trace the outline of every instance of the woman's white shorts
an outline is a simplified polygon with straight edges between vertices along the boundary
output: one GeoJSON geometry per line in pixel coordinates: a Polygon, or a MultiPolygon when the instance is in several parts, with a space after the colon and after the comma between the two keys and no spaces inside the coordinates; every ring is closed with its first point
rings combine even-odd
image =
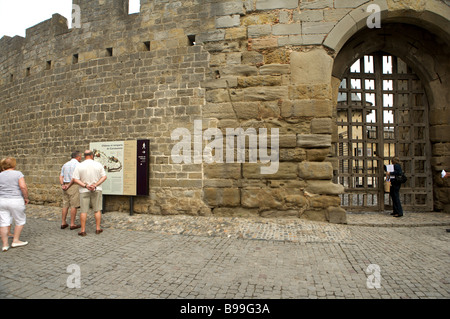
{"type": "Polygon", "coordinates": [[[15,225],[20,226],[26,223],[25,207],[25,203],[23,198],[0,198],[0,227],[6,227],[11,225],[14,218],[15,225]]]}

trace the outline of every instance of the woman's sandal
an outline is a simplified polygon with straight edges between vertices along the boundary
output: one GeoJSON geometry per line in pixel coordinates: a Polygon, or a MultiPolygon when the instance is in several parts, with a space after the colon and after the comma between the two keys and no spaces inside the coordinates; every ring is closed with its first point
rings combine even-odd
{"type": "Polygon", "coordinates": [[[18,247],[21,247],[26,245],[29,243],[26,241],[24,242],[14,243],[14,241],[11,245],[12,248],[18,247]]]}

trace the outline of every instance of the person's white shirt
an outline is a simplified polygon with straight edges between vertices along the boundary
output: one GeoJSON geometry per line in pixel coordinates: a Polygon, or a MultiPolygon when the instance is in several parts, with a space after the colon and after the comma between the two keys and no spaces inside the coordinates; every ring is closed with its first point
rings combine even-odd
{"type": "MultiPolygon", "coordinates": [[[[79,180],[84,183],[88,185],[94,184],[99,181],[102,177],[106,175],[106,173],[102,164],[91,159],[87,159],[75,167],[75,170],[73,174],[73,178],[79,180]]],[[[80,193],[89,192],[88,188],[79,187],[80,193]]],[[[101,185],[97,187],[98,192],[102,190],[101,185]]]]}

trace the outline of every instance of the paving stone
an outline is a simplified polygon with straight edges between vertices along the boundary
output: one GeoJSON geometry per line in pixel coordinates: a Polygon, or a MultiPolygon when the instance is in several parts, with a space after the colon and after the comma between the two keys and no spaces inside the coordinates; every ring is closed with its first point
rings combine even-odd
{"type": "Polygon", "coordinates": [[[103,215],[103,234],[96,235],[93,215],[88,215],[87,237],[79,237],[76,231],[60,230],[60,209],[56,207],[45,207],[29,205],[27,209],[27,220],[21,238],[29,241],[29,245],[1,253],[0,298],[99,299],[145,298],[150,299],[206,298],[279,299],[356,299],[422,298],[449,299],[449,282],[443,279],[450,277],[449,262],[449,234],[445,231],[450,225],[450,215],[435,213],[406,213],[404,218],[393,218],[387,213],[348,214],[348,225],[340,225],[289,218],[219,218],[180,216],[129,215],[125,213],[107,212],[103,215]],[[366,270],[369,264],[378,264],[381,270],[381,289],[368,289],[366,270]],[[67,279],[70,274],[66,271],[69,264],[80,265],[81,288],[67,288],[67,279]]]}

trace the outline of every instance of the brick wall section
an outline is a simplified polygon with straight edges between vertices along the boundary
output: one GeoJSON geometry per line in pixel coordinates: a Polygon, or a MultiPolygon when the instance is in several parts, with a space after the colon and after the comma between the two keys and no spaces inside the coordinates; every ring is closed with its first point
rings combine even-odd
{"type": "MultiPolygon", "coordinates": [[[[200,0],[186,1],[164,0],[141,0],[141,13],[127,15],[127,0],[73,0],[81,9],[81,29],[68,29],[66,19],[56,14],[50,19],[28,29],[26,37],[2,38],[0,44],[1,156],[12,155],[18,158],[20,168],[26,175],[33,203],[60,204],[57,180],[60,168],[74,149],[85,150],[91,141],[121,140],[149,138],[151,142],[150,173],[151,196],[135,200],[135,212],[157,214],[292,216],[345,223],[345,212],[339,208],[339,195],[344,188],[331,182],[335,162],[330,153],[335,136],[331,74],[333,57],[322,44],[328,33],[348,12],[368,1],[324,0],[200,0]],[[192,130],[196,119],[203,119],[203,128],[216,127],[225,132],[226,128],[278,128],[280,132],[280,167],[276,174],[263,176],[258,172],[261,164],[243,163],[213,164],[174,164],[169,156],[173,145],[170,135],[175,128],[182,127],[192,130]],[[189,45],[195,35],[196,46],[189,45]]],[[[119,197],[108,199],[107,209],[128,210],[128,199],[119,197]]]]}

